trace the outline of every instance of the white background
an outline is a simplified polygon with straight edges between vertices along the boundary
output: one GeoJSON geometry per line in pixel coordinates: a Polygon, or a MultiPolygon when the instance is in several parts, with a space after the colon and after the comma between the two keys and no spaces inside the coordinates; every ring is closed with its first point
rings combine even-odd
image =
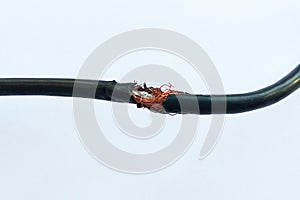
{"type": "MultiPolygon", "coordinates": [[[[103,166],[91,157],[81,144],[76,132],[71,98],[39,97],[0,97],[0,199],[183,199],[299,199],[300,169],[300,130],[299,126],[300,94],[296,92],[276,105],[257,111],[227,117],[222,136],[214,151],[204,160],[197,160],[204,136],[200,133],[194,143],[184,156],[172,166],[156,173],[143,175],[133,175],[120,173],[103,166]]],[[[300,62],[300,1],[257,1],[155,1],[47,1],[28,0],[30,1],[1,1],[0,6],[0,77],[75,77],[86,58],[96,47],[114,35],[134,29],[148,27],[169,29],[186,35],[202,46],[215,63],[223,81],[226,93],[245,92],[266,86],[281,78],[300,62]]],[[[200,117],[201,124],[209,123],[208,117],[200,117]]],[[[110,103],[98,103],[110,107],[110,103]]]]}

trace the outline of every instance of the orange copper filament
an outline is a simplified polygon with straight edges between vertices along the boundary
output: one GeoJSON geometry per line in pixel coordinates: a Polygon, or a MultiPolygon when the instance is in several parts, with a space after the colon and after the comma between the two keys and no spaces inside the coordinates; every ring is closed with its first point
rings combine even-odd
{"type": "Polygon", "coordinates": [[[160,113],[166,113],[162,105],[163,102],[169,95],[174,94],[181,94],[185,92],[171,90],[172,86],[173,87],[170,83],[168,84],[161,85],[159,88],[149,87],[146,86],[145,82],[143,86],[137,84],[134,86],[133,95],[132,94],[133,100],[137,103],[137,107],[142,108],[140,107],[146,108],[153,112],[160,113]],[[167,87],[167,88],[163,90],[163,87],[167,87]]]}

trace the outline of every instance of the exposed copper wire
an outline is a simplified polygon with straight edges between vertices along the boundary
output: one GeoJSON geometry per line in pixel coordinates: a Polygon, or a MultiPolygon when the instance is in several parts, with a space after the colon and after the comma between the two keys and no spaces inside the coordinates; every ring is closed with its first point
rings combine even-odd
{"type": "Polygon", "coordinates": [[[157,88],[151,87],[147,87],[145,82],[143,85],[144,86],[136,84],[134,87],[133,96],[132,94],[133,100],[137,103],[137,107],[142,108],[146,108],[153,112],[166,114],[166,112],[163,107],[162,103],[169,95],[174,94],[181,94],[186,93],[181,91],[172,90],[170,89],[174,86],[170,83],[168,84],[164,84],[157,88]],[[167,89],[163,90],[162,87],[167,87],[167,89]]]}

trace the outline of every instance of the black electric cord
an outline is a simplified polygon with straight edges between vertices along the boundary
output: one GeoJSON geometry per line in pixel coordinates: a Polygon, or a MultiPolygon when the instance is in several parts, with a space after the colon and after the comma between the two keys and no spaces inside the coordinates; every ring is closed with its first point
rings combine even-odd
{"type": "Polygon", "coordinates": [[[289,95],[295,91],[300,87],[300,63],[296,68],[283,78],[277,82],[269,86],[259,90],[252,92],[240,94],[220,95],[199,95],[181,94],[171,95],[163,102],[163,106],[167,113],[182,113],[205,114],[232,114],[241,113],[254,110],[268,106],[273,104],[281,100],[289,95]],[[199,109],[195,109],[194,103],[195,101],[195,97],[198,104],[199,109]]]}
{"type": "MultiPolygon", "coordinates": [[[[219,95],[196,95],[184,93],[172,94],[169,95],[163,100],[162,105],[165,113],[188,114],[232,114],[250,111],[271,105],[286,97],[300,87],[300,65],[299,65],[286,76],[274,84],[260,90],[248,93],[241,94],[219,95]]],[[[74,97],[91,98],[103,100],[130,103],[136,104],[140,107],[139,103],[134,100],[133,96],[135,93],[135,87],[136,83],[118,83],[115,81],[100,81],[94,80],[72,79],[38,78],[2,78],[0,81],[0,96],[23,95],[40,95],[53,96],[74,97]]]]}
{"type": "Polygon", "coordinates": [[[130,103],[134,103],[131,97],[132,93],[133,87],[136,83],[124,83],[120,84],[115,81],[101,81],[95,80],[73,79],[51,78],[2,78],[0,81],[0,96],[27,95],[57,96],[60,97],[77,97],[112,101],[130,103]]]}

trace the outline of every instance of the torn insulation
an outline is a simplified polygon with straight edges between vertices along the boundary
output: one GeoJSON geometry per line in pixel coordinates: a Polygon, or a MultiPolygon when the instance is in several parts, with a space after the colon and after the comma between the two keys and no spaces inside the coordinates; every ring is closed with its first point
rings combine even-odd
{"type": "Polygon", "coordinates": [[[170,88],[174,87],[169,83],[169,84],[160,85],[162,86],[156,88],[154,87],[147,87],[146,82],[142,85],[144,86],[136,84],[134,87],[132,97],[135,102],[136,103],[138,108],[146,108],[153,112],[158,113],[164,114],[168,114],[165,110],[163,106],[163,102],[169,95],[174,94],[184,94],[185,92],[173,90],[170,88]]]}

